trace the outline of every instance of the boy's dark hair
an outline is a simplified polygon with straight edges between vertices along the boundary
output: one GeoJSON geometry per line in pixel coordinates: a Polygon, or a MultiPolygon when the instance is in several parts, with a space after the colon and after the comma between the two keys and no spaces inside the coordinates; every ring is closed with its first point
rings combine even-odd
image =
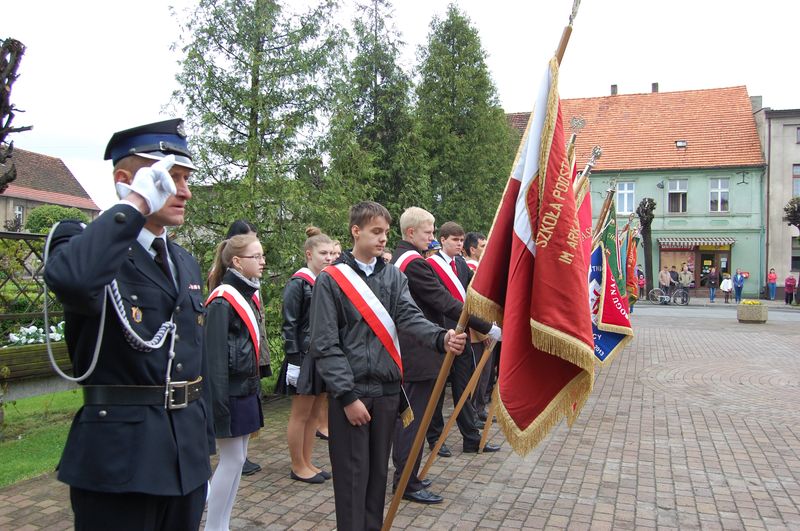
{"type": "Polygon", "coordinates": [[[465,237],[464,244],[464,248],[467,256],[471,256],[471,248],[477,248],[480,240],[485,240],[486,236],[481,233],[475,232],[468,232],[465,237]]]}
{"type": "Polygon", "coordinates": [[[463,228],[457,223],[452,221],[448,221],[441,226],[439,231],[439,235],[440,239],[444,239],[448,238],[452,236],[464,236],[465,232],[463,228]]]}
{"type": "Polygon", "coordinates": [[[379,217],[383,217],[390,225],[392,220],[390,213],[384,206],[376,202],[370,201],[363,201],[354,205],[350,208],[349,219],[349,231],[354,226],[363,227],[373,219],[379,217]]]}
{"type": "Polygon", "coordinates": [[[245,220],[235,220],[231,225],[228,231],[225,239],[229,239],[237,235],[242,235],[252,233],[257,233],[256,227],[252,224],[245,220]]]}

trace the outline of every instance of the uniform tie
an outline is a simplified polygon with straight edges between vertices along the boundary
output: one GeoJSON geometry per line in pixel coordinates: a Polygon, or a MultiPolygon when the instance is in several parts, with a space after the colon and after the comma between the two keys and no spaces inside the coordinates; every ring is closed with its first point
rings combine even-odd
{"type": "Polygon", "coordinates": [[[170,281],[173,281],[173,277],[169,266],[165,241],[161,238],[155,238],[150,247],[157,253],[153,259],[170,281]]]}
{"type": "Polygon", "coordinates": [[[453,258],[450,263],[452,269],[455,275],[458,276],[458,272],[457,270],[455,258],[453,258]]]}

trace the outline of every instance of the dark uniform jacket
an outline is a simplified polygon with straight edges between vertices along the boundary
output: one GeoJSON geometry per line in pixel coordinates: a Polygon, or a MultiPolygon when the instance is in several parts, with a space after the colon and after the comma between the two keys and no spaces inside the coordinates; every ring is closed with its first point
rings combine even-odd
{"type": "MultiPolygon", "coordinates": [[[[463,304],[452,296],[429,263],[424,259],[411,261],[404,270],[408,280],[408,286],[413,299],[422,311],[427,319],[444,328],[454,328],[460,316],[463,304]]],[[[418,381],[436,379],[444,359],[441,355],[420,343],[417,336],[400,331],[399,335],[401,350],[404,357],[405,381],[418,381]]],[[[469,327],[485,334],[491,329],[491,325],[471,315],[468,322],[469,327]]],[[[394,252],[391,263],[395,263],[399,257],[409,250],[416,250],[412,243],[401,240],[394,252]]],[[[465,262],[462,260],[464,268],[471,272],[465,262]]],[[[463,276],[459,266],[459,279],[463,276]]]]}
{"type": "MultiPolygon", "coordinates": [[[[171,378],[175,381],[192,381],[205,374],[202,327],[204,312],[200,286],[202,282],[198,265],[191,255],[174,243],[168,243],[168,251],[176,269],[177,289],[136,239],[146,219],[132,205],[115,205],[82,230],[78,223],[62,223],[54,234],[45,273],[46,282],[64,306],[66,340],[75,375],[82,374],[89,368],[96,342],[105,285],[116,279],[126,315],[133,329],[145,340],[150,340],[160,325],[174,315],[177,332],[171,378]]],[[[210,476],[209,453],[214,451],[213,425],[205,398],[191,401],[185,409],[166,410],[163,405],[134,406],[85,405],[76,413],[59,466],[58,479],[72,486],[101,492],[136,492],[159,495],[184,495],[203,485],[210,476]]],[[[168,361],[169,338],[161,348],[146,352],[135,350],[126,340],[119,320],[109,300],[106,315],[99,360],[93,374],[81,383],[85,385],[105,385],[164,386],[168,361]]]]}
{"type": "Polygon", "coordinates": [[[282,308],[283,320],[282,335],[284,343],[285,358],[289,364],[302,366],[304,356],[309,352],[310,324],[310,308],[313,290],[312,286],[302,278],[293,277],[288,280],[283,292],[283,304],[282,308]]]}
{"type": "MultiPolygon", "coordinates": [[[[210,388],[216,438],[231,437],[230,396],[242,397],[260,394],[260,376],[254,345],[248,328],[237,312],[224,297],[217,297],[208,303],[207,311],[205,345],[208,358],[209,376],[207,384],[210,388]]],[[[249,304],[254,314],[258,319],[259,311],[252,299],[256,289],[250,286],[229,270],[223,277],[222,282],[235,288],[249,304]]]]}
{"type": "MultiPolygon", "coordinates": [[[[311,337],[310,352],[317,362],[317,370],[325,382],[329,393],[345,406],[364,396],[371,397],[400,393],[400,371],[380,341],[332,277],[323,270],[316,280],[311,305],[311,337]]],[[[433,352],[444,352],[444,338],[446,331],[427,320],[411,298],[405,276],[395,267],[386,266],[381,259],[377,260],[373,274],[367,277],[358,266],[350,252],[344,252],[336,262],[348,265],[364,280],[391,316],[399,332],[417,336],[424,347],[433,352]]],[[[405,355],[401,348],[404,370],[406,370],[405,355]]]]}

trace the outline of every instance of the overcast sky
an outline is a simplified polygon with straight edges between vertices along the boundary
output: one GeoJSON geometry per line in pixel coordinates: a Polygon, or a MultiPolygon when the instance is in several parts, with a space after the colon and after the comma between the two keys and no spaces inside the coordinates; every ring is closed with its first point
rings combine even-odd
{"type": "MultiPolygon", "coordinates": [[[[35,130],[11,136],[18,147],[62,158],[102,209],[115,201],[109,163],[101,161],[105,145],[114,131],[170,117],[161,113],[174,88],[179,56],[169,49],[177,37],[177,21],[169,14],[169,4],[181,9],[194,4],[191,0],[71,1],[17,0],[3,3],[0,37],[14,37],[28,46],[12,94],[12,103],[26,112],[18,114],[13,125],[33,125],[35,130]]],[[[659,82],[660,92],[746,85],[750,95],[761,95],[765,106],[775,109],[800,108],[800,70],[797,66],[799,0],[583,0],[562,66],[559,90],[563,98],[608,96],[611,84],[618,84],[620,94],[650,92],[651,82],[659,82]]],[[[478,28],[501,103],[507,112],[530,111],[538,78],[556,47],[571,10],[572,0],[464,0],[455,2],[478,28]]],[[[432,16],[444,14],[449,0],[404,0],[395,2],[395,23],[407,45],[402,61],[407,68],[414,67],[417,47],[426,41],[432,16]]],[[[349,1],[343,1],[345,14],[352,11],[349,1]]]]}

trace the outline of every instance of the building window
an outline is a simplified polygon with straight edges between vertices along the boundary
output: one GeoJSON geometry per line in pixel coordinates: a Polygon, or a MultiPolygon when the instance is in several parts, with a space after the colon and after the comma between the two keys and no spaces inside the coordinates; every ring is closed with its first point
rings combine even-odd
{"type": "Polygon", "coordinates": [[[792,237],[791,260],[791,271],[800,271],[800,237],[792,237]]]}
{"type": "Polygon", "coordinates": [[[14,217],[20,222],[24,221],[23,220],[24,214],[24,206],[20,205],[16,205],[14,208],[14,217]]]}
{"type": "Polygon", "coordinates": [[[729,212],[729,178],[716,178],[710,180],[710,212],[729,212]]]}
{"type": "Polygon", "coordinates": [[[798,127],[796,131],[796,137],[797,135],[796,142],[799,143],[800,143],[800,127],[798,127]]]}
{"type": "Polygon", "coordinates": [[[794,164],[792,168],[793,186],[793,197],[797,197],[800,196],[800,164],[794,164]]]}
{"type": "Polygon", "coordinates": [[[687,210],[688,179],[668,180],[668,213],[685,213],[687,210]]]}
{"type": "Polygon", "coordinates": [[[635,182],[617,182],[617,200],[616,204],[617,214],[629,214],[633,212],[635,208],[634,203],[635,199],[634,195],[635,187],[635,182]]]}

